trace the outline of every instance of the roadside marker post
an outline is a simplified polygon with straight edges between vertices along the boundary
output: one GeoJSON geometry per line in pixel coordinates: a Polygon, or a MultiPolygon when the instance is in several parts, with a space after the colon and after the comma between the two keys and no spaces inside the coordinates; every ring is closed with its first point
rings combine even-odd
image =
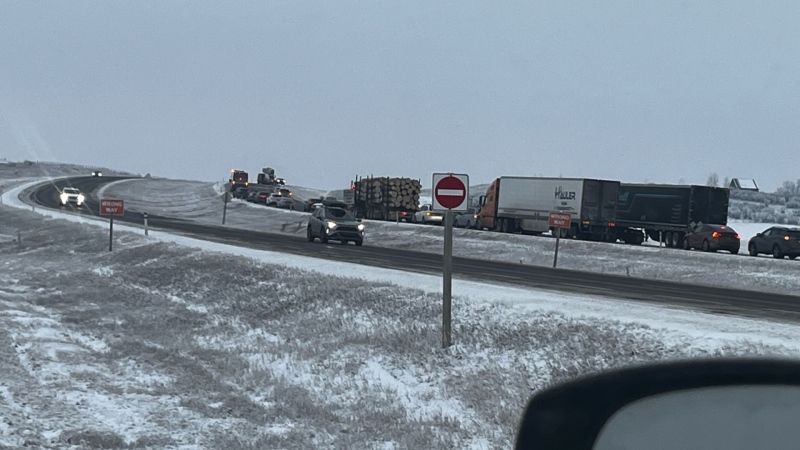
{"type": "Polygon", "coordinates": [[[571,214],[567,212],[551,211],[549,214],[549,226],[554,228],[556,237],[556,241],[554,257],[553,268],[557,268],[557,262],[561,232],[562,228],[570,229],[571,223],[571,214]]]}
{"type": "Polygon", "coordinates": [[[225,225],[226,221],[226,219],[227,205],[229,201],[229,192],[225,191],[223,200],[224,204],[223,209],[223,213],[222,224],[225,225]]]}
{"type": "Polygon", "coordinates": [[[437,211],[445,210],[444,219],[443,277],[443,314],[442,337],[442,348],[447,348],[452,345],[452,334],[451,330],[452,316],[452,260],[453,238],[453,211],[459,212],[466,211],[468,200],[468,175],[464,174],[442,173],[434,173],[433,178],[433,201],[432,210],[437,211]]]}
{"type": "Polygon", "coordinates": [[[100,215],[105,215],[110,216],[109,243],[109,251],[112,251],[113,245],[113,219],[115,215],[124,215],[124,200],[116,199],[101,199],[99,211],[100,215]]]}
{"type": "Polygon", "coordinates": [[[144,232],[145,236],[148,236],[148,216],[147,212],[144,212],[143,214],[144,226],[144,232]]]}

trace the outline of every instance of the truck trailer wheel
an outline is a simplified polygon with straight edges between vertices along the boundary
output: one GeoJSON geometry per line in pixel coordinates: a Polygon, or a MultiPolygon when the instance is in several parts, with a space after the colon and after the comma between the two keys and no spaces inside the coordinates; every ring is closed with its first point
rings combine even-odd
{"type": "Polygon", "coordinates": [[[673,240],[672,242],[673,236],[673,232],[671,231],[666,231],[663,235],[663,239],[665,247],[673,247],[673,240]]]}
{"type": "Polygon", "coordinates": [[[671,247],[676,248],[680,248],[680,245],[682,241],[682,233],[678,232],[673,232],[672,235],[672,243],[671,247]]]}

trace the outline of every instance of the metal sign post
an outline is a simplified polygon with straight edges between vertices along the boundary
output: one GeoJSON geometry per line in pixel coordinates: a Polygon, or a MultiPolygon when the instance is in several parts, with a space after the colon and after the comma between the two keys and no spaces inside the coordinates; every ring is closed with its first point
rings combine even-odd
{"type": "Polygon", "coordinates": [[[444,260],[443,275],[443,316],[442,345],[444,349],[452,345],[451,323],[452,289],[452,257],[453,243],[452,210],[446,210],[444,217],[445,222],[444,229],[444,247],[443,256],[444,260]]]}
{"type": "Polygon", "coordinates": [[[222,224],[225,225],[226,219],[227,203],[228,205],[229,199],[229,193],[226,191],[224,194],[223,202],[224,200],[223,213],[222,224]]]}
{"type": "Polygon", "coordinates": [[[557,268],[557,262],[559,246],[560,240],[561,228],[559,227],[555,229],[556,231],[556,242],[554,256],[553,268],[557,268]]]}
{"type": "Polygon", "coordinates": [[[453,239],[453,211],[466,211],[468,200],[468,174],[437,173],[433,175],[433,210],[445,210],[444,218],[443,279],[443,312],[442,335],[442,347],[446,348],[452,345],[452,334],[451,330],[452,316],[452,261],[453,239]]]}
{"type": "Polygon", "coordinates": [[[113,244],[113,215],[111,215],[110,218],[109,247],[109,252],[113,251],[112,250],[113,244]]]}

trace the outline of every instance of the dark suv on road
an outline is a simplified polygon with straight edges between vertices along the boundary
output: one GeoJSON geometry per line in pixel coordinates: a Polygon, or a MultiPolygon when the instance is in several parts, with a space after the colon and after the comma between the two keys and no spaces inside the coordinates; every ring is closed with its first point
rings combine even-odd
{"type": "Polygon", "coordinates": [[[349,211],[340,207],[327,206],[323,205],[314,210],[309,219],[309,223],[307,229],[307,238],[309,242],[313,242],[317,237],[322,243],[326,243],[330,240],[339,240],[343,245],[351,241],[358,246],[362,246],[365,233],[365,226],[349,211]]]}
{"type": "Polygon", "coordinates": [[[756,256],[761,253],[771,254],[775,259],[783,259],[786,255],[791,259],[796,259],[800,253],[800,228],[778,227],[771,227],[751,238],[748,247],[748,251],[751,256],[756,256]]]}

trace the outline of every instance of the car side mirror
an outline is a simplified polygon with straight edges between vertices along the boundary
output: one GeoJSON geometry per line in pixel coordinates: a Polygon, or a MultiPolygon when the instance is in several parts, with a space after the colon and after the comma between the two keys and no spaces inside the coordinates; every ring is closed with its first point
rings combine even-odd
{"type": "Polygon", "coordinates": [[[757,236],[758,237],[762,237],[763,235],[763,233],[757,233],[756,237],[757,236]]]}
{"type": "Polygon", "coordinates": [[[586,377],[544,390],[531,399],[522,418],[515,448],[543,450],[609,450],[624,449],[679,450],[758,448],[785,450],[796,448],[800,435],[800,362],[777,359],[717,359],[695,360],[637,366],[586,377]]]}
{"type": "Polygon", "coordinates": [[[359,222],[362,222],[362,219],[360,218],[355,219],[359,222]]]}

